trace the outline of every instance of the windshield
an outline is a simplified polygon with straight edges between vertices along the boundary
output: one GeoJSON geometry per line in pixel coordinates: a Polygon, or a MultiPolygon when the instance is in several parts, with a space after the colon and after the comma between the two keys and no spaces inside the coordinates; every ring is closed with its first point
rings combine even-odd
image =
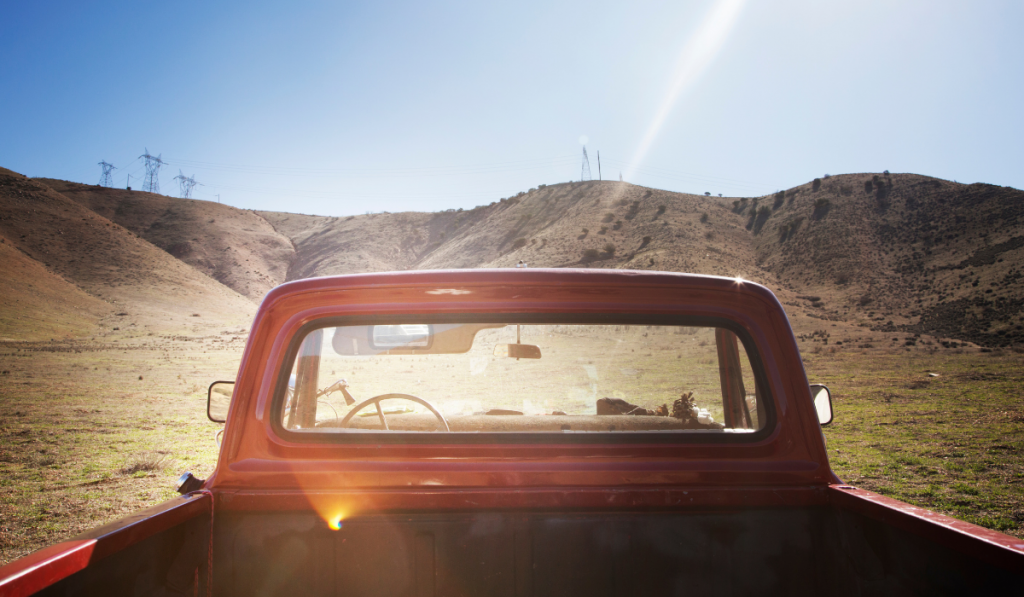
{"type": "Polygon", "coordinates": [[[750,433],[764,426],[765,408],[744,346],[729,329],[710,327],[641,325],[522,325],[511,323],[404,323],[332,327],[314,330],[302,338],[275,416],[285,430],[304,433],[395,432],[437,433],[509,432],[619,432],[664,431],[712,433],[750,433]]]}

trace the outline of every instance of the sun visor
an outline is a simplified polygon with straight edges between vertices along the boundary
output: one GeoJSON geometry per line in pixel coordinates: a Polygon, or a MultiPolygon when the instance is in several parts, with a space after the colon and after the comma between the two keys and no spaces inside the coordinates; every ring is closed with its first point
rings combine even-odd
{"type": "Polygon", "coordinates": [[[338,355],[347,356],[367,356],[385,354],[459,354],[468,352],[472,348],[476,334],[483,329],[502,328],[506,324],[383,324],[362,326],[346,326],[335,328],[331,346],[338,355]]]}

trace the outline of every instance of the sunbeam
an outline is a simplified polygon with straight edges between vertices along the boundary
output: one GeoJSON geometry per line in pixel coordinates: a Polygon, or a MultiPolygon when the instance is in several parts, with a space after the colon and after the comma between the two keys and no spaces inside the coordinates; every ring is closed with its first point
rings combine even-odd
{"type": "Polygon", "coordinates": [[[728,38],[745,4],[745,0],[719,0],[712,8],[696,31],[694,35],[684,47],[680,55],[673,78],[673,83],[651,122],[625,173],[627,180],[631,178],[644,159],[667,118],[681,95],[690,89],[716,57],[728,38]]]}

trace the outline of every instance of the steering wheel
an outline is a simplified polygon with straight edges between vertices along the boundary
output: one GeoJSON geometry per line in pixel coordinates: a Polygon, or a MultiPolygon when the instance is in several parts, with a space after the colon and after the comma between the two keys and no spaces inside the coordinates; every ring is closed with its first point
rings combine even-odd
{"type": "Polygon", "coordinates": [[[412,395],[400,393],[389,393],[370,398],[356,405],[352,409],[340,423],[340,427],[345,428],[355,415],[361,410],[370,404],[374,404],[379,418],[385,430],[389,429],[383,410],[380,404],[381,401],[387,399],[398,398],[412,401],[422,405],[428,409],[436,416],[443,426],[445,431],[451,432],[448,423],[444,417],[437,409],[424,399],[412,395]]]}

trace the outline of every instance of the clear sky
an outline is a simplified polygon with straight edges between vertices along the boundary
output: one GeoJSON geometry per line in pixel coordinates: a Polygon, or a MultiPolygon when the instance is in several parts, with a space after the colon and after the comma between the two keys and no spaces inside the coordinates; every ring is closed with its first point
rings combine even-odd
{"type": "Polygon", "coordinates": [[[178,169],[200,182],[193,195],[241,207],[328,215],[474,207],[541,185],[580,179],[583,139],[597,179],[599,151],[603,177],[677,191],[754,197],[829,174],[892,171],[1024,188],[1024,1],[791,0],[426,2],[50,2],[7,2],[0,16],[0,165],[24,174],[98,183],[101,159],[115,164],[114,185],[141,188],[144,149],[168,162],[160,171],[161,191],[176,197],[178,169]]]}

